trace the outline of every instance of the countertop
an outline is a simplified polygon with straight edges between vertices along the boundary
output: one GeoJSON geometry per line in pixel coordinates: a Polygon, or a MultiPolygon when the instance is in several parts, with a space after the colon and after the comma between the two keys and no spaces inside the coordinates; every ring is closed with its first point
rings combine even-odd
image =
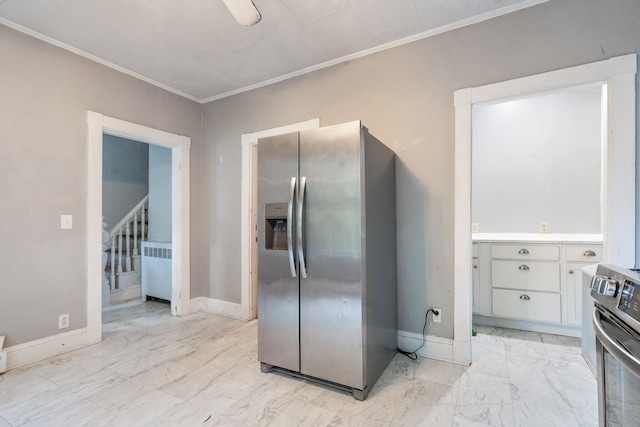
{"type": "Polygon", "coordinates": [[[603,244],[603,234],[559,234],[519,233],[472,233],[472,242],[502,242],[506,243],[515,242],[546,243],[566,243],[603,244]]]}

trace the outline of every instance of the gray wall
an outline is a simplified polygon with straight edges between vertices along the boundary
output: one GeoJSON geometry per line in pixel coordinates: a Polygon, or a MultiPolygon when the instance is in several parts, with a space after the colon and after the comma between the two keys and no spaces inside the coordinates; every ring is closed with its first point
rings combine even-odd
{"type": "Polygon", "coordinates": [[[601,187],[601,146],[602,142],[601,111],[601,86],[569,90],[533,97],[477,107],[473,110],[472,139],[472,222],[478,223],[480,232],[499,233],[539,233],[541,221],[548,223],[550,233],[601,233],[600,213],[601,187]]]}
{"type": "Polygon", "coordinates": [[[199,204],[201,141],[201,105],[193,102],[8,28],[0,25],[0,56],[4,59],[0,68],[0,189],[3,209],[0,230],[0,333],[7,334],[7,347],[61,333],[57,326],[59,314],[70,313],[70,331],[86,326],[86,294],[87,127],[86,123],[87,109],[113,117],[191,137],[192,241],[191,255],[192,295],[198,296],[200,263],[198,238],[200,217],[199,204]],[[73,230],[60,230],[60,214],[73,214],[73,230]]]}
{"type": "Polygon", "coordinates": [[[110,230],[148,194],[149,190],[149,145],[147,144],[110,135],[103,135],[103,179],[102,183],[103,195],[102,199],[104,220],[108,225],[106,230],[110,230]]]}
{"type": "Polygon", "coordinates": [[[148,234],[149,240],[159,242],[172,242],[172,188],[171,184],[172,180],[172,149],[154,145],[149,145],[148,171],[149,189],[149,202],[148,219],[149,223],[148,234]]]}
{"type": "Polygon", "coordinates": [[[240,205],[241,135],[318,117],[324,126],[361,118],[371,133],[397,152],[397,205],[399,304],[399,329],[420,333],[426,307],[443,307],[443,323],[429,325],[428,333],[445,337],[453,337],[454,118],[453,93],[457,89],[482,85],[605,59],[640,51],[640,3],[636,0],[563,0],[555,1],[315,72],[262,88],[206,104],[203,110],[203,178],[202,279],[213,297],[235,302],[240,301],[240,229],[238,221],[240,205]]]}

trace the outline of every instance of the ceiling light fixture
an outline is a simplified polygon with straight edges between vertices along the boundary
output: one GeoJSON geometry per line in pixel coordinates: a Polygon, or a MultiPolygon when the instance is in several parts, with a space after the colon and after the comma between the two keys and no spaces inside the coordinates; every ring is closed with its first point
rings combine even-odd
{"type": "Polygon", "coordinates": [[[261,20],[261,16],[257,9],[251,0],[222,0],[236,21],[242,26],[251,26],[257,23],[261,20]]]}

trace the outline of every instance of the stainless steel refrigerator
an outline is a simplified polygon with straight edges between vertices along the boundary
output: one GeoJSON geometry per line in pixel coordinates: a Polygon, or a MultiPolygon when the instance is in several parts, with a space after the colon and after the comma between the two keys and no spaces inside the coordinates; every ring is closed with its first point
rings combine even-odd
{"type": "Polygon", "coordinates": [[[350,391],[356,399],[364,399],[397,350],[395,172],[395,154],[369,133],[358,121],[333,126],[260,139],[258,143],[258,245],[258,355],[263,373],[277,368],[292,374],[323,381],[350,391]]]}

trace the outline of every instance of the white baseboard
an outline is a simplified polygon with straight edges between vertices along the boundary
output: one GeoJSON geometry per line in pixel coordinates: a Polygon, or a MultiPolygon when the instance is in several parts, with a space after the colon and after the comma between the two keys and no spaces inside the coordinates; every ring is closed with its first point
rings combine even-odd
{"type": "Polygon", "coordinates": [[[575,337],[581,338],[582,334],[581,327],[577,326],[559,325],[540,322],[526,321],[502,318],[478,315],[473,314],[473,324],[506,328],[537,332],[575,337]]]}
{"type": "Polygon", "coordinates": [[[191,299],[191,314],[200,311],[240,320],[249,320],[246,313],[244,307],[240,304],[204,297],[198,297],[191,299]]]}
{"type": "MultiPolygon", "coordinates": [[[[427,335],[425,341],[424,347],[417,351],[417,355],[423,357],[452,362],[454,362],[454,341],[451,339],[427,335]]],[[[413,351],[422,345],[423,339],[423,335],[404,331],[398,331],[398,344],[399,348],[405,351],[413,351]]]]}
{"type": "Polygon", "coordinates": [[[89,345],[87,331],[86,327],[76,330],[17,345],[6,349],[6,368],[10,370],[25,365],[29,364],[84,347],[89,345]]]}

